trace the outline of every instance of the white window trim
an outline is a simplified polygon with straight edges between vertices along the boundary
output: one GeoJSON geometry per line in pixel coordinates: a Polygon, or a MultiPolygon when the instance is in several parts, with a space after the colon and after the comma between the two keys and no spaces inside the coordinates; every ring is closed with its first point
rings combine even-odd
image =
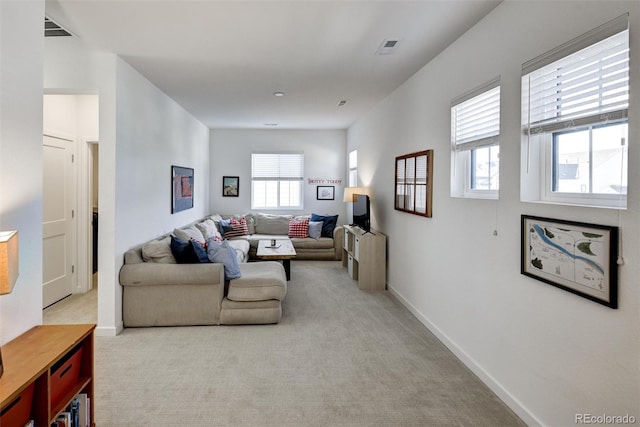
{"type": "MultiPolygon", "coordinates": [[[[553,149],[553,129],[550,125],[546,133],[529,133],[525,126],[525,120],[523,116],[523,129],[521,141],[521,201],[526,202],[599,208],[622,209],[627,209],[627,194],[622,194],[562,193],[552,192],[553,149]]],[[[628,14],[624,14],[546,53],[523,64],[522,71],[523,77],[536,70],[628,29],[628,14]]],[[[528,104],[528,95],[523,88],[523,107],[528,104]]],[[[613,112],[611,118],[618,119],[620,114],[626,117],[626,113],[613,112]]]]}
{"type": "Polygon", "coordinates": [[[297,152],[293,151],[289,152],[269,152],[262,151],[250,153],[252,157],[251,174],[251,209],[255,209],[273,211],[291,210],[292,211],[304,209],[305,188],[304,183],[304,152],[297,152]],[[268,181],[270,180],[279,182],[282,181],[287,181],[287,179],[254,179],[253,172],[253,155],[259,155],[262,154],[285,155],[302,155],[302,176],[297,180],[289,179],[289,181],[300,181],[300,206],[280,206],[278,200],[278,206],[274,207],[260,206],[256,206],[253,191],[253,185],[254,181],[268,181]]]}
{"type": "Polygon", "coordinates": [[[553,168],[553,139],[552,134],[544,134],[545,141],[540,144],[541,154],[544,161],[544,170],[542,174],[542,185],[540,193],[540,202],[552,204],[572,205],[575,206],[603,208],[626,209],[626,194],[617,195],[613,194],[576,193],[562,192],[552,192],[553,182],[552,172],[553,168]]]}
{"type": "MultiPolygon", "coordinates": [[[[495,200],[499,199],[499,190],[488,190],[471,188],[471,151],[478,148],[482,148],[494,146],[500,147],[500,131],[497,135],[462,144],[456,145],[455,136],[455,132],[452,122],[451,137],[451,175],[450,179],[451,185],[450,196],[456,198],[461,198],[484,199],[495,200]]],[[[490,81],[480,86],[475,88],[455,99],[451,103],[451,108],[486,92],[500,87],[500,77],[496,77],[490,81]]]]}

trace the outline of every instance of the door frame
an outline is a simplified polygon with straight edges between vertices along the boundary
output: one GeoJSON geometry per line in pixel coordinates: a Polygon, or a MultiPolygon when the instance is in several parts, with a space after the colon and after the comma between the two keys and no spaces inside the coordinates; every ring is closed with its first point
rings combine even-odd
{"type": "Polygon", "coordinates": [[[93,163],[92,158],[93,154],[91,145],[98,145],[98,138],[93,137],[87,138],[81,137],[77,142],[77,182],[76,186],[77,190],[77,242],[78,254],[85,254],[85,256],[78,256],[76,262],[78,280],[74,289],[74,293],[83,293],[92,290],[93,286],[92,258],[93,238],[92,228],[93,210],[93,163]]]}

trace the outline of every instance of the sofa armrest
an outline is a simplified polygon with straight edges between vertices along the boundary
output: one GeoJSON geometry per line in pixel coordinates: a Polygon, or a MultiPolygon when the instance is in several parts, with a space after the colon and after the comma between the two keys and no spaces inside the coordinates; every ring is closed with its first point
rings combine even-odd
{"type": "MultiPolygon", "coordinates": [[[[185,264],[166,264],[152,263],[144,262],[146,263],[128,264],[124,264],[121,269],[119,275],[119,281],[122,286],[134,286],[138,287],[145,286],[178,285],[184,284],[193,285],[212,285],[219,284],[224,285],[224,270],[223,265],[219,263],[185,264]]],[[[224,290],[224,286],[220,287],[224,290]]]]}
{"type": "Polygon", "coordinates": [[[341,225],[334,228],[333,236],[334,242],[335,260],[342,260],[344,241],[344,229],[341,225]]]}

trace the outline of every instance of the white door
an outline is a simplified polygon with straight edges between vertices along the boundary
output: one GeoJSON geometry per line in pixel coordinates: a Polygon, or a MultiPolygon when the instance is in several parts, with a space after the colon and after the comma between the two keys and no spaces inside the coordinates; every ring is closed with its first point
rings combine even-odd
{"type": "Polygon", "coordinates": [[[72,176],[73,172],[72,164],[73,160],[73,142],[65,139],[51,137],[45,135],[43,141],[43,308],[48,306],[64,298],[72,293],[73,271],[73,249],[72,245],[73,231],[73,193],[72,188],[74,181],[72,176]]]}

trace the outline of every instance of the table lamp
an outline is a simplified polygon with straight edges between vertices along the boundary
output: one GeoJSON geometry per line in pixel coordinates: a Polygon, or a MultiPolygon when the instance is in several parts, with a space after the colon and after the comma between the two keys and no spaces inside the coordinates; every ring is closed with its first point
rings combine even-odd
{"type": "MultiPolygon", "coordinates": [[[[12,231],[4,232],[0,232],[0,295],[3,295],[11,293],[18,277],[18,269],[19,265],[18,260],[18,254],[19,250],[18,243],[18,233],[17,229],[12,231]]],[[[1,347],[0,348],[0,377],[2,376],[3,370],[1,347]]]]}
{"type": "Polygon", "coordinates": [[[362,187],[345,187],[344,190],[344,195],[343,202],[347,203],[349,202],[353,202],[353,196],[356,194],[367,194],[366,188],[362,187]]]}

